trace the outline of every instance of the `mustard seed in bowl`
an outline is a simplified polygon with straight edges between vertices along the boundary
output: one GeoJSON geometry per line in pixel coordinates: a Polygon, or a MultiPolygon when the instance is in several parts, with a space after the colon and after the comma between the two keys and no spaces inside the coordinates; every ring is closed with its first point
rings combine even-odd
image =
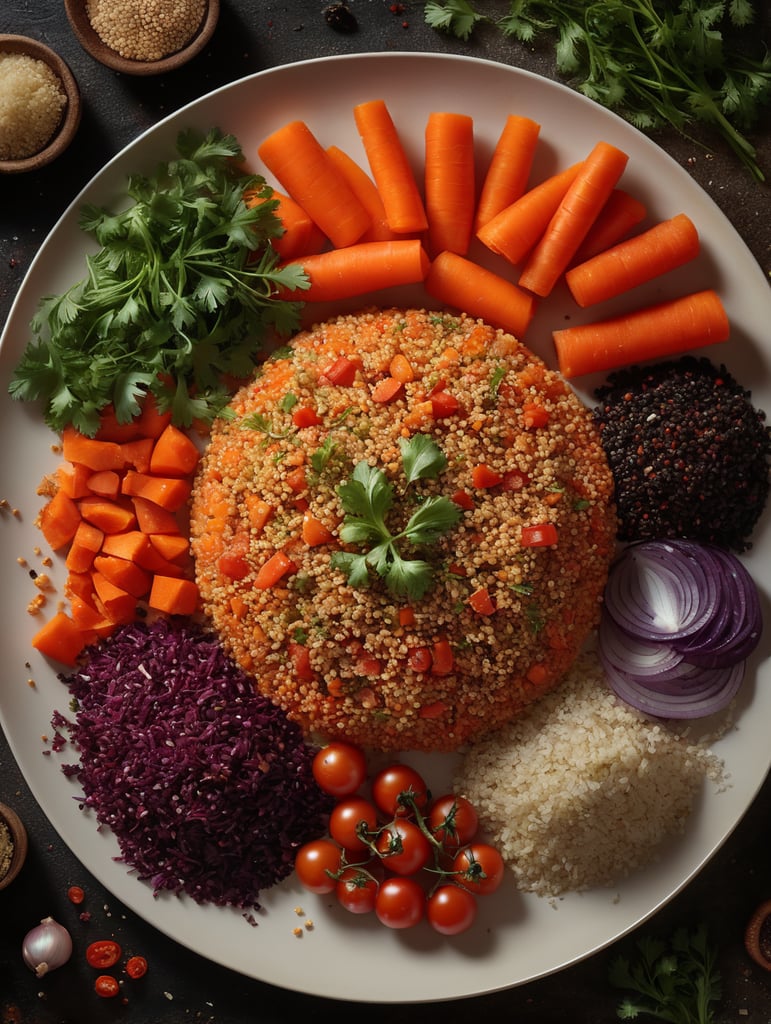
{"type": "Polygon", "coordinates": [[[191,514],[191,539],[203,606],[228,651],[264,693],[310,734],[339,737],[379,750],[455,750],[471,738],[500,726],[558,683],[596,624],[617,526],[611,499],[612,479],[592,417],[565,382],[511,336],[469,317],[395,309],[339,317],[303,333],[266,363],[257,377],[236,394],[225,416],[216,422],[195,483],[191,514]],[[415,462],[436,470],[414,478],[415,462]],[[438,509],[445,515],[441,529],[432,529],[438,509]]]}

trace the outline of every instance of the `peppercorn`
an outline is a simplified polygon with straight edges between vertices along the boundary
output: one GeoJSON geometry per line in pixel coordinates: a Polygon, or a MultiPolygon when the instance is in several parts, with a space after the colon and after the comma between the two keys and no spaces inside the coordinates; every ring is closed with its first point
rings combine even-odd
{"type": "Polygon", "coordinates": [[[647,367],[634,367],[614,373],[594,394],[602,403],[593,411],[614,479],[620,539],[625,541],[682,537],[709,542],[741,552],[752,546],[748,539],[765,506],[769,490],[769,456],[771,452],[771,429],[766,425],[764,412],[754,408],[750,392],[741,387],[723,366],[716,367],[707,359],[689,356],[647,367]]]}
{"type": "Polygon", "coordinates": [[[336,31],[349,34],[357,31],[358,27],[357,20],[346,3],[335,3],[326,8],[324,14],[327,24],[336,31]]]}

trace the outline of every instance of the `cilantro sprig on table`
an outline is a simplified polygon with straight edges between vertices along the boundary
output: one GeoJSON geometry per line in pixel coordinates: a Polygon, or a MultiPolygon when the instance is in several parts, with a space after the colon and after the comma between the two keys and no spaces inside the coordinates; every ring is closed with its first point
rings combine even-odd
{"type": "MultiPolygon", "coordinates": [[[[423,6],[427,23],[466,41],[481,22],[492,23],[506,36],[528,45],[541,38],[553,38],[557,70],[587,96],[622,115],[643,131],[670,125],[684,134],[693,123],[702,123],[722,137],[757,180],[765,180],[753,146],[744,133],[752,130],[771,99],[771,56],[764,48],[754,57],[740,50],[734,38],[753,24],[755,14],[751,0],[522,0],[510,0],[508,15],[487,16],[473,0],[430,0],[423,6]]],[[[743,43],[757,47],[758,35],[744,32],[743,43]]]]}
{"type": "Polygon", "coordinates": [[[269,239],[279,236],[283,227],[274,212],[277,204],[263,178],[240,169],[241,149],[236,139],[213,128],[206,136],[190,129],[177,138],[178,157],[160,165],[152,176],[131,175],[126,189],[131,204],[116,213],[90,204],[81,209],[80,227],[96,239],[99,251],[87,257],[87,276],[63,294],[43,299],[31,324],[35,339],[29,342],[8,389],[15,399],[43,402],[46,422],[57,431],[71,424],[90,437],[97,431],[100,410],[112,403],[120,422],[129,422],[139,411],[141,399],[149,389],[178,426],[213,419],[230,398],[223,377],[245,377],[253,371],[257,352],[270,327],[286,335],[299,325],[299,303],[275,298],[276,286],[307,288],[307,280],[297,267],[281,269],[269,239]],[[264,201],[250,205],[244,199],[250,191],[264,201]]]}
{"type": "MultiPolygon", "coordinates": [[[[394,535],[385,520],[394,503],[395,489],[382,470],[361,460],[356,465],[350,478],[337,489],[346,515],[338,535],[345,542],[368,549],[361,553],[338,551],[332,555],[332,565],[346,573],[350,585],[357,588],[368,587],[371,581],[370,570],[383,580],[391,593],[415,601],[420,600],[432,585],[434,578],[433,566],[423,558],[405,557],[404,549],[431,545],[456,524],[462,515],[460,507],[444,496],[432,495],[422,501],[399,532],[394,535]]],[[[421,433],[407,440],[400,439],[403,471],[408,485],[418,480],[438,477],[447,467],[447,458],[432,439],[421,433]]]]}
{"type": "Polygon", "coordinates": [[[617,1015],[620,1020],[633,1020],[641,1015],[679,1024],[714,1024],[713,1004],[719,1000],[721,995],[720,976],[716,966],[716,955],[709,942],[706,930],[703,926],[691,933],[685,928],[678,929],[667,943],[644,935],[637,943],[639,958],[634,964],[620,955],[611,964],[609,979],[614,987],[628,990],[636,994],[624,999],[618,1008],[617,1015]]]}

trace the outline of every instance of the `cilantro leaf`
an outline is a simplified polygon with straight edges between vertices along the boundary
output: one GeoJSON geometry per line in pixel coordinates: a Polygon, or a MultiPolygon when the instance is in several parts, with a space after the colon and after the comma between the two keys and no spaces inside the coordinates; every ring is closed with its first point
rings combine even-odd
{"type": "Polygon", "coordinates": [[[188,425],[194,420],[211,421],[228,401],[224,378],[248,376],[255,368],[257,353],[269,330],[288,335],[298,326],[300,302],[276,297],[279,288],[298,292],[309,285],[300,266],[281,268],[269,240],[281,234],[282,226],[275,214],[277,204],[263,178],[239,170],[242,152],[236,139],[213,128],[206,136],[190,128],[177,136],[177,157],[159,165],[152,175],[129,175],[126,188],[131,204],[119,212],[84,203],[78,224],[100,247],[86,258],[86,275],[61,295],[43,298],[30,325],[33,335],[17,365],[8,391],[17,400],[43,402],[46,422],[57,432],[71,423],[92,436],[98,427],[100,411],[111,402],[121,423],[135,416],[142,395],[149,390],[178,425],[188,425]]]}
{"type": "Polygon", "coordinates": [[[419,433],[408,439],[400,438],[399,442],[404,472],[409,483],[418,479],[435,478],[447,468],[447,459],[445,455],[429,436],[419,433]]]}

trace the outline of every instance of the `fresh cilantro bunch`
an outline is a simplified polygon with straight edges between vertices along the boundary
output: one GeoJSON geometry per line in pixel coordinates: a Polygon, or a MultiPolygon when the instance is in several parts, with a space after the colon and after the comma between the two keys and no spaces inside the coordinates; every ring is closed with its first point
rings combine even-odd
{"type": "Polygon", "coordinates": [[[720,975],[716,967],[716,955],[709,945],[706,929],[702,926],[691,935],[686,928],[677,929],[668,944],[645,936],[637,944],[640,955],[639,961],[633,967],[624,957],[618,957],[611,965],[609,978],[612,986],[638,993],[637,998],[627,998],[618,1006],[617,1015],[620,1020],[634,1020],[641,1014],[677,1024],[713,1024],[714,1018],[712,1006],[721,997],[720,975]]]}
{"type": "MultiPolygon", "coordinates": [[[[766,179],[756,160],[756,151],[744,133],[752,130],[771,99],[771,56],[765,48],[758,57],[745,55],[731,42],[753,23],[755,13],[751,0],[523,0],[510,0],[507,16],[486,17],[471,0],[431,0],[423,6],[427,24],[466,40],[481,21],[492,22],[506,35],[528,45],[544,35],[554,38],[557,69],[588,97],[617,112],[644,131],[670,125],[684,134],[695,121],[706,125],[723,138],[758,181],[766,179]]],[[[744,43],[757,46],[757,38],[743,34],[744,43]]]]}
{"type": "MultiPolygon", "coordinates": [[[[394,501],[394,488],[382,470],[361,461],[355,466],[351,477],[337,489],[346,515],[339,533],[344,542],[368,548],[363,554],[339,551],[332,554],[332,565],[344,571],[351,586],[362,589],[370,584],[370,569],[384,580],[389,592],[416,601],[421,599],[433,583],[434,572],[430,563],[420,558],[405,557],[404,548],[430,545],[455,525],[462,515],[461,509],[452,501],[444,496],[433,495],[420,502],[400,532],[393,534],[385,521],[394,501]]],[[[423,434],[417,434],[408,440],[400,439],[403,471],[408,485],[420,479],[437,478],[447,467],[446,457],[431,438],[423,434]]]]}
{"type": "Polygon", "coordinates": [[[120,422],[128,422],[139,412],[141,398],[150,390],[163,410],[171,409],[174,423],[187,427],[195,420],[210,421],[229,400],[223,376],[245,377],[253,370],[257,353],[269,327],[286,334],[297,327],[299,303],[275,298],[276,285],[302,289],[308,283],[299,268],[280,269],[270,239],[281,234],[282,226],[274,212],[277,204],[263,178],[240,170],[241,150],[236,138],[214,129],[205,136],[191,129],[180,134],[177,141],[178,157],[160,165],[152,176],[130,176],[126,192],[133,202],[118,213],[88,204],[81,210],[80,227],[95,238],[100,250],[87,258],[87,276],[60,296],[44,298],[31,325],[36,338],[28,344],[8,390],[15,399],[43,401],[46,421],[57,432],[70,424],[91,437],[97,430],[100,410],[112,402],[120,422]],[[244,197],[251,192],[263,200],[248,207],[244,197]]]}

